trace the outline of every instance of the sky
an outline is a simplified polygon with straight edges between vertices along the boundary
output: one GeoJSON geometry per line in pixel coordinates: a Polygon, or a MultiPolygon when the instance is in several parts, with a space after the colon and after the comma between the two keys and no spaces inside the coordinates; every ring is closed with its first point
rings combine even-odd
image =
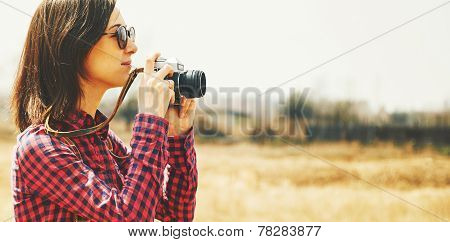
{"type": "MultiPolygon", "coordinates": [[[[132,62],[142,66],[146,57],[158,50],[165,56],[176,56],[190,69],[200,69],[206,73],[208,87],[217,90],[228,87],[255,88],[263,92],[328,61],[333,60],[308,73],[281,86],[282,90],[310,88],[309,98],[319,99],[367,101],[373,111],[383,107],[386,111],[430,111],[450,108],[450,3],[444,6],[349,52],[348,51],[377,36],[446,2],[441,0],[380,0],[376,1],[360,0],[317,0],[239,1],[235,0],[221,1],[194,0],[186,1],[167,0],[163,1],[136,0],[118,0],[118,6],[127,24],[136,27],[138,52],[132,62]],[[347,54],[334,59],[343,53],[347,54]]],[[[4,24],[0,50],[0,95],[6,98],[9,94],[31,17],[40,1],[32,0],[0,0],[0,21],[4,24]],[[12,5],[19,11],[5,5],[5,3],[12,5]]],[[[107,95],[117,95],[117,91],[107,95]]]]}

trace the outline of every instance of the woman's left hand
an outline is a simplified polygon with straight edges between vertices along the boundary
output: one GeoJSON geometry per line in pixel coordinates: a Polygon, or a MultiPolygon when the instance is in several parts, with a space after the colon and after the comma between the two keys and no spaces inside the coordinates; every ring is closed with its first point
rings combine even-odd
{"type": "Polygon", "coordinates": [[[195,99],[188,99],[183,96],[182,95],[179,106],[169,105],[169,108],[166,113],[165,117],[169,122],[169,127],[168,136],[173,136],[186,135],[193,125],[194,121],[195,111],[196,107],[196,103],[195,99]]]}

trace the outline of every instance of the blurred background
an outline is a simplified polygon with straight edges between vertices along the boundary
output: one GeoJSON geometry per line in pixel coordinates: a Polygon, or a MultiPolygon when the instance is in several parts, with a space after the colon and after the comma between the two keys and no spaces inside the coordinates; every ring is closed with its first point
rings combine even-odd
{"type": "MultiPolygon", "coordinates": [[[[132,62],[142,66],[146,57],[156,51],[179,58],[189,69],[201,69],[207,74],[207,95],[198,101],[195,125],[199,181],[195,221],[446,221],[450,216],[450,3],[442,0],[412,1],[325,0],[303,1],[208,1],[204,0],[170,1],[118,0],[118,6],[128,25],[136,27],[138,52],[132,62]]],[[[40,0],[0,0],[0,21],[5,24],[0,47],[0,152],[0,221],[12,221],[12,199],[10,177],[11,154],[17,133],[9,116],[8,100],[30,19],[40,0]]],[[[133,117],[137,113],[136,88],[135,84],[110,127],[129,144],[133,117]]],[[[120,89],[108,91],[101,105],[101,110],[108,115],[115,103],[120,89]]]]}

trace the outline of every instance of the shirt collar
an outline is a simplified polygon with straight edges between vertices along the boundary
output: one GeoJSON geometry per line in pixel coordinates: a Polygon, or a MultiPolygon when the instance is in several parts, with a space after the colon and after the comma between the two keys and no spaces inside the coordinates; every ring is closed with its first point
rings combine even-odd
{"type": "MultiPolygon", "coordinates": [[[[89,114],[82,110],[75,110],[77,111],[70,112],[65,116],[64,120],[58,121],[56,125],[60,131],[72,131],[92,127],[108,119],[106,116],[98,110],[96,110],[95,118],[89,114]]],[[[104,127],[96,132],[102,139],[106,138],[109,128],[109,124],[104,127]]]]}

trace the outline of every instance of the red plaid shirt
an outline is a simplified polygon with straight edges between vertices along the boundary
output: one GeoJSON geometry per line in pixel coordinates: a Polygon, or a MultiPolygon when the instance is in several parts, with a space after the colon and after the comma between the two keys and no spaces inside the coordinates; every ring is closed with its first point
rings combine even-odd
{"type": "MultiPolygon", "coordinates": [[[[43,125],[31,126],[18,136],[13,158],[12,173],[12,182],[15,217],[15,221],[74,221],[78,218],[89,221],[154,221],[155,218],[161,221],[193,221],[196,200],[197,178],[196,153],[194,147],[194,136],[192,128],[187,136],[171,137],[167,136],[169,122],[167,120],[150,114],[136,114],[130,151],[108,126],[91,135],[71,138],[79,152],[75,152],[62,140],[46,134],[43,125]],[[107,145],[108,136],[112,144],[112,155],[107,145]]],[[[98,110],[95,119],[83,111],[68,115],[68,121],[53,124],[59,130],[71,130],[90,127],[107,119],[98,110]]]]}

